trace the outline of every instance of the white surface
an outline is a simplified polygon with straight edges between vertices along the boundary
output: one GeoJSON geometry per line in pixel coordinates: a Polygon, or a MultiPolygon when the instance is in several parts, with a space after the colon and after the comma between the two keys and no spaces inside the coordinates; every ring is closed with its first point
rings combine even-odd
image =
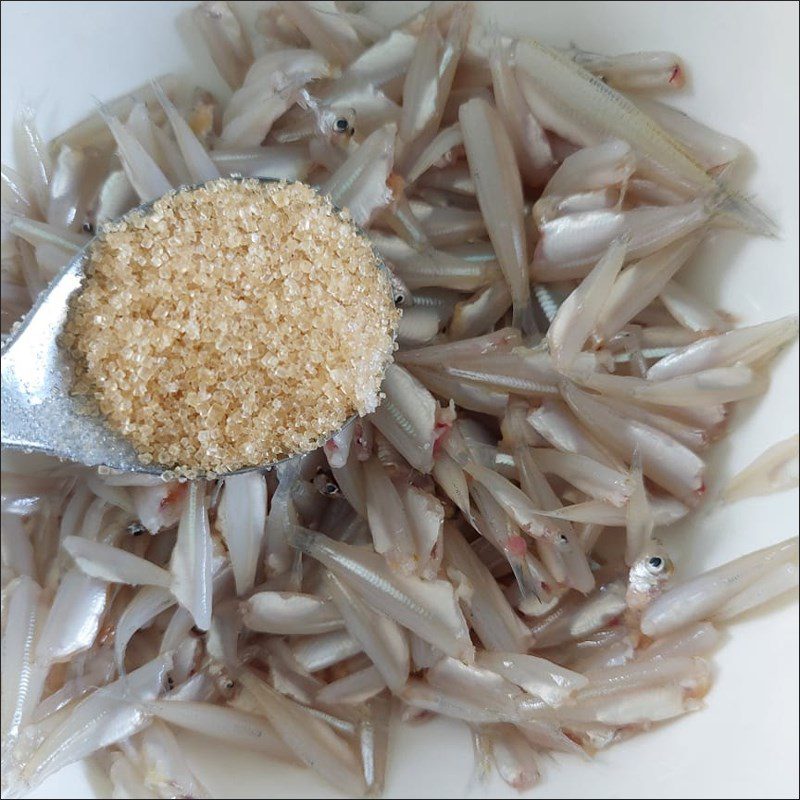
{"type": "MultiPolygon", "coordinates": [[[[687,59],[692,88],[669,99],[702,120],[750,144],[757,162],[747,184],[780,224],[782,238],[770,242],[721,231],[680,277],[716,304],[753,323],[798,311],[798,6],[793,3],[502,3],[482,3],[481,13],[497,19],[501,29],[562,45],[572,40],[587,49],[616,52],[644,49],[672,49],[687,59]]],[[[798,605],[793,599],[772,612],[732,625],[729,640],[714,659],[719,672],[704,710],[609,749],[587,764],[565,756],[543,766],[543,781],[531,796],[617,798],[652,797],[798,797],[798,605]]],[[[56,134],[93,108],[92,97],[107,100],[161,72],[194,71],[209,88],[219,89],[206,57],[174,21],[187,3],[2,2],[2,154],[9,160],[11,116],[22,100],[36,107],[45,135],[56,134]]],[[[770,444],[798,430],[798,345],[779,357],[769,395],[736,415],[733,436],[714,452],[708,504],[693,520],[663,538],[676,555],[680,574],[690,574],[798,532],[797,491],[722,507],[714,503],[715,493],[725,480],[770,444]]],[[[481,787],[472,778],[472,753],[465,727],[438,722],[396,731],[386,787],[388,797],[469,797],[518,796],[496,778],[481,787]]],[[[216,797],[336,797],[308,775],[231,751],[220,760],[218,746],[190,748],[196,771],[216,797]]],[[[79,764],[46,781],[30,797],[78,798],[95,796],[79,764]]],[[[395,19],[405,17],[412,4],[381,3],[380,13],[395,19]]]]}

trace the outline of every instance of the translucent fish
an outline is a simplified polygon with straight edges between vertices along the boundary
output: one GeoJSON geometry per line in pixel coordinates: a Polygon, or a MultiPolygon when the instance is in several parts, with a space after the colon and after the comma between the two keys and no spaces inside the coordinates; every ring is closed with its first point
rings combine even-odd
{"type": "Polygon", "coordinates": [[[394,622],[371,609],[356,593],[334,575],[329,573],[327,577],[327,584],[335,604],[344,618],[345,625],[355,639],[359,641],[364,651],[368,655],[385,684],[395,692],[400,691],[408,679],[409,665],[409,648],[405,632],[394,622]]]}
{"type": "Polygon", "coordinates": [[[650,98],[637,95],[630,98],[634,103],[683,146],[699,164],[707,170],[722,167],[740,158],[746,151],[745,146],[738,140],[715,131],[681,111],[666,104],[650,98]]]}
{"type": "Polygon", "coordinates": [[[79,227],[82,220],[81,208],[83,201],[81,190],[87,165],[87,160],[83,152],[65,146],[59,152],[53,172],[50,188],[50,196],[46,212],[46,218],[48,223],[74,230],[79,227]]]}
{"type": "Polygon", "coordinates": [[[223,494],[218,507],[217,522],[227,546],[236,581],[237,594],[243,595],[253,588],[260,553],[264,539],[267,509],[267,490],[263,475],[256,473],[247,473],[240,475],[231,476],[225,480],[223,494]]]}
{"type": "Polygon", "coordinates": [[[703,194],[711,196],[721,192],[730,208],[743,227],[758,233],[772,234],[775,226],[763,213],[748,201],[732,193],[711,177],[667,135],[625,98],[598,79],[569,61],[568,57],[532,40],[518,42],[515,52],[518,68],[545,98],[558,108],[559,112],[586,133],[587,143],[595,144],[609,137],[620,138],[630,143],[642,162],[640,169],[644,172],[654,169],[667,170],[703,194]]]}
{"type": "Polygon", "coordinates": [[[386,689],[386,684],[379,671],[374,666],[370,666],[333,681],[324,686],[317,694],[317,701],[323,703],[336,703],[350,705],[361,705],[386,689]]]}
{"type": "Polygon", "coordinates": [[[603,78],[607,84],[619,90],[640,91],[667,89],[682,89],[685,84],[685,68],[680,58],[674,53],[658,51],[647,51],[608,56],[587,52],[573,46],[568,52],[573,61],[593,74],[603,78]]]}
{"type": "Polygon", "coordinates": [[[22,107],[15,120],[15,131],[14,142],[18,167],[21,177],[31,188],[31,200],[35,201],[40,213],[45,213],[48,207],[49,193],[49,188],[53,167],[51,156],[38,131],[32,110],[27,107],[22,107]]]}
{"type": "Polygon", "coordinates": [[[43,691],[46,671],[36,664],[34,658],[37,635],[37,627],[40,623],[42,610],[39,605],[41,589],[31,577],[21,576],[11,583],[4,593],[3,601],[7,606],[4,630],[2,640],[3,669],[2,680],[2,725],[4,770],[8,768],[6,761],[10,756],[10,751],[24,727],[29,723],[43,691]]]}
{"type": "Polygon", "coordinates": [[[719,645],[720,633],[713,625],[707,622],[701,622],[681,629],[672,634],[657,639],[644,650],[641,657],[646,658],[658,658],[674,656],[704,656],[709,654],[719,645]]]}
{"type": "Polygon", "coordinates": [[[513,325],[527,334],[536,331],[532,316],[530,292],[527,270],[527,247],[524,232],[522,186],[511,142],[496,111],[482,99],[472,99],[461,107],[459,117],[468,159],[480,207],[486,221],[488,232],[513,298],[514,314],[513,325]]]}
{"type": "Polygon", "coordinates": [[[774,569],[797,559],[797,538],[793,538],[734,560],[675,586],[656,600],[643,615],[641,623],[642,632],[652,638],[671,633],[686,625],[707,619],[774,569]]]}
{"type": "Polygon", "coordinates": [[[426,148],[422,151],[408,171],[406,177],[409,183],[413,183],[427,170],[437,164],[441,164],[443,160],[447,160],[450,153],[453,149],[463,144],[463,137],[460,126],[456,123],[448,128],[441,130],[426,148]]]}
{"type": "Polygon", "coordinates": [[[65,661],[77,653],[87,649],[94,643],[107,602],[107,586],[104,582],[84,574],[76,568],[65,573],[60,582],[36,646],[36,661],[43,664],[65,661]]]}
{"type": "Polygon", "coordinates": [[[26,764],[22,774],[24,781],[39,782],[62,767],[79,760],[102,748],[133,735],[148,723],[149,717],[141,702],[156,698],[163,690],[167,674],[172,662],[170,656],[160,656],[132,673],[94,691],[78,704],[61,724],[49,733],[26,764]]]}
{"type": "Polygon", "coordinates": [[[145,784],[160,794],[167,793],[175,793],[194,798],[211,798],[209,792],[192,771],[174,734],[161,720],[156,719],[138,735],[138,743],[145,774],[145,784]]]}
{"type": "Polygon", "coordinates": [[[192,613],[196,625],[202,630],[207,630],[210,625],[212,608],[212,545],[207,512],[204,505],[205,481],[190,483],[188,495],[178,528],[177,539],[170,562],[170,571],[173,577],[172,589],[179,602],[192,613]]]}
{"type": "Polygon", "coordinates": [[[732,326],[727,318],[704,303],[695,295],[688,291],[675,280],[670,280],[659,294],[659,298],[673,317],[684,327],[694,331],[719,333],[729,330],[732,326]]]}
{"type": "Polygon", "coordinates": [[[596,325],[603,306],[625,259],[626,243],[624,239],[613,242],[588,275],[561,305],[548,330],[547,337],[550,352],[557,368],[563,371],[567,370],[583,347],[596,325]]]}
{"type": "Polygon", "coordinates": [[[771,322],[738,329],[713,337],[709,337],[680,349],[660,360],[649,369],[647,375],[649,380],[659,381],[715,368],[751,364],[759,361],[775,353],[781,347],[796,338],[798,329],[798,317],[790,316],[771,322]]]}
{"type": "Polygon", "coordinates": [[[550,705],[558,706],[578,690],[586,686],[590,682],[587,678],[557,665],[545,659],[536,656],[512,653],[486,652],[479,657],[478,665],[497,672],[529,693],[540,697],[550,705]]]}
{"type": "Polygon", "coordinates": [[[197,138],[187,122],[181,116],[171,101],[163,90],[158,84],[154,84],[154,91],[163,107],[175,135],[177,143],[193,182],[200,183],[220,176],[220,172],[203,145],[197,138]]]}
{"type": "Polygon", "coordinates": [[[249,177],[260,177],[291,181],[296,180],[304,180],[312,168],[312,158],[308,148],[302,145],[274,145],[255,148],[231,149],[214,149],[210,155],[222,175],[242,174],[249,177]]]}
{"type": "Polygon", "coordinates": [[[415,468],[423,472],[429,472],[433,465],[433,450],[435,441],[436,415],[438,404],[421,382],[400,365],[391,364],[386,367],[382,389],[385,395],[380,405],[370,418],[375,426],[415,468]]]}
{"type": "Polygon", "coordinates": [[[349,19],[338,10],[333,2],[312,3],[308,2],[282,2],[279,7],[286,16],[303,34],[309,41],[314,49],[321,53],[333,62],[342,65],[350,64],[363,52],[364,48],[349,19]]]}
{"type": "Polygon", "coordinates": [[[314,636],[300,637],[294,640],[291,650],[293,656],[302,669],[306,670],[310,673],[314,673],[341,662],[361,652],[362,648],[360,643],[345,628],[333,632],[314,636]]]}
{"type": "Polygon", "coordinates": [[[761,496],[797,487],[798,483],[798,470],[797,466],[800,438],[797,434],[771,446],[746,467],[732,478],[723,492],[723,500],[730,502],[753,496],[761,496]]]}
{"type": "Polygon", "coordinates": [[[376,608],[446,652],[460,658],[471,659],[474,652],[468,636],[466,624],[456,602],[452,586],[444,580],[423,581],[416,577],[399,575],[390,571],[381,557],[351,546],[335,542],[322,535],[294,527],[291,533],[291,543],[321,562],[358,591],[359,595],[376,608]]]}
{"type": "Polygon", "coordinates": [[[555,169],[555,165],[551,148],[545,132],[526,102],[517,81],[516,75],[511,66],[511,48],[505,45],[498,37],[493,46],[489,58],[494,98],[512,142],[519,170],[525,182],[532,186],[540,186],[547,182],[555,169]]]}
{"type": "Polygon", "coordinates": [[[609,339],[655,299],[673,276],[686,262],[695,250],[703,235],[699,232],[663,248],[657,252],[644,258],[625,269],[618,277],[603,308],[596,329],[597,338],[602,341],[609,339]]]}
{"type": "Polygon", "coordinates": [[[627,211],[606,210],[581,212],[545,221],[540,225],[540,235],[531,266],[533,277],[540,281],[558,281],[584,277],[614,239],[627,235],[627,259],[637,259],[648,256],[704,227],[713,218],[713,208],[703,200],[695,200],[676,206],[643,206],[627,211]]]}
{"type": "Polygon", "coordinates": [[[458,64],[465,47],[471,24],[472,8],[464,3],[454,7],[444,39],[440,35],[434,8],[429,11],[408,68],[403,86],[403,108],[398,131],[398,139],[402,169],[409,169],[438,127],[443,117],[447,98],[454,79],[458,64]]]}
{"type": "Polygon", "coordinates": [[[265,592],[256,592],[242,604],[242,615],[245,626],[253,630],[277,634],[312,634],[328,632],[342,627],[343,622],[335,607],[329,600],[312,595],[287,592],[265,592]]]}
{"type": "Polygon", "coordinates": [[[214,63],[224,80],[234,89],[240,85],[253,58],[249,41],[230,3],[213,0],[200,3],[194,11],[194,18],[204,39],[214,63]]]}
{"type": "Polygon", "coordinates": [[[241,678],[243,685],[254,696],[260,709],[296,757],[323,777],[349,795],[358,795],[364,792],[363,778],[355,754],[348,744],[334,732],[331,727],[313,716],[304,707],[281,695],[251,672],[244,672],[241,678]]]}
{"type": "Polygon", "coordinates": [[[714,367],[663,379],[648,380],[634,376],[616,376],[596,374],[583,376],[573,375],[577,382],[611,397],[629,401],[676,407],[687,406],[712,406],[740,400],[760,394],[766,390],[768,382],[764,375],[740,363],[734,366],[714,367]]]}
{"type": "MultiPolygon", "coordinates": [[[[125,656],[129,642],[138,631],[149,626],[157,616],[174,605],[176,601],[171,592],[164,587],[154,586],[143,586],[134,596],[120,615],[117,621],[114,639],[114,653],[119,674],[124,674],[125,656]]],[[[165,641],[171,646],[164,648],[162,642],[162,652],[168,652],[173,649],[172,642],[168,640],[165,633],[165,641]]],[[[191,626],[190,622],[186,627],[187,631],[191,626]]]]}
{"type": "Polygon", "coordinates": [[[562,197],[619,186],[624,187],[634,171],[636,164],[635,155],[626,141],[615,139],[592,147],[583,148],[564,159],[544,189],[543,195],[562,197]]]}
{"type": "Polygon", "coordinates": [[[516,614],[492,575],[454,526],[447,524],[445,528],[445,569],[448,576],[458,587],[458,593],[466,615],[484,647],[489,650],[523,653],[528,651],[531,641],[530,632],[516,614]]]}
{"type": "Polygon", "coordinates": [[[142,202],[147,202],[155,200],[172,190],[173,186],[157,163],[142,145],[118,119],[103,111],[103,116],[117,144],[119,154],[127,177],[142,202]]]}
{"type": "Polygon", "coordinates": [[[705,464],[696,454],[667,434],[645,424],[629,419],[605,406],[600,400],[564,383],[561,390],[562,395],[578,418],[586,424],[603,443],[628,462],[632,459],[634,451],[638,449],[642,462],[644,474],[687,504],[695,506],[705,489],[704,480],[705,464]]]}
{"type": "Polygon", "coordinates": [[[397,128],[393,123],[373,132],[329,179],[322,188],[323,193],[330,196],[332,201],[336,206],[348,209],[357,225],[365,225],[377,209],[386,205],[391,200],[391,193],[386,183],[394,161],[394,144],[397,128]]]}
{"type": "Polygon", "coordinates": [[[421,577],[430,579],[437,578],[443,552],[442,535],[443,531],[444,509],[442,504],[435,495],[413,486],[409,486],[401,493],[403,504],[413,537],[421,577]]]}
{"type": "Polygon", "coordinates": [[[234,708],[207,703],[186,701],[159,700],[149,704],[148,709],[158,717],[173,726],[206,736],[232,745],[261,753],[268,757],[283,761],[292,762],[296,760],[265,717],[250,713],[234,708]]]}

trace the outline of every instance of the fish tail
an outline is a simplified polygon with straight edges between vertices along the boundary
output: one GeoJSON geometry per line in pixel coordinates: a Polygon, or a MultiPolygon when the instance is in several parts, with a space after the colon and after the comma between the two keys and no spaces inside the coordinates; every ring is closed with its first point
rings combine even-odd
{"type": "Polygon", "coordinates": [[[777,223],[751,200],[740,193],[728,190],[724,186],[720,186],[719,190],[713,197],[711,201],[714,221],[722,225],[744,230],[754,234],[771,238],[777,237],[779,231],[777,223]]]}
{"type": "Polygon", "coordinates": [[[522,332],[523,336],[535,336],[540,334],[533,312],[533,308],[530,296],[527,299],[524,303],[515,303],[513,307],[512,322],[512,326],[522,332]]]}
{"type": "Polygon", "coordinates": [[[544,600],[541,585],[536,581],[535,577],[531,572],[530,567],[524,558],[509,556],[509,563],[523,600],[532,596],[541,602],[544,600]]]}

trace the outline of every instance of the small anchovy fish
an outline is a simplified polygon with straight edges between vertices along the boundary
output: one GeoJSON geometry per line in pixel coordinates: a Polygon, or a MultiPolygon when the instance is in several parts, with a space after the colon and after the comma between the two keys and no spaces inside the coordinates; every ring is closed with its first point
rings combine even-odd
{"type": "Polygon", "coordinates": [[[524,232],[522,187],[511,142],[496,111],[484,100],[474,99],[462,105],[459,115],[469,165],[475,185],[478,202],[487,224],[487,230],[512,295],[514,315],[512,324],[527,334],[535,332],[527,270],[527,248],[524,232]]]}
{"type": "Polygon", "coordinates": [[[726,610],[739,598],[747,600],[736,607],[737,614],[746,611],[797,585],[797,569],[790,570],[789,585],[783,580],[783,568],[798,558],[798,541],[796,537],[745,556],[678,584],[662,594],[645,612],[641,621],[641,632],[652,638],[674,632],[685,625],[707,619],[713,620],[720,613],[724,619],[734,615],[726,610]]]}
{"type": "Polygon", "coordinates": [[[723,493],[723,498],[727,503],[748,497],[764,495],[793,488],[798,486],[798,459],[800,455],[800,436],[795,435],[771,446],[746,467],[735,475],[728,484],[723,493]]]}
{"type": "Polygon", "coordinates": [[[672,52],[640,52],[611,56],[605,56],[582,50],[573,45],[567,52],[574,62],[595,75],[599,76],[608,84],[619,90],[639,90],[682,89],[686,83],[685,69],[680,58],[672,52]]]}

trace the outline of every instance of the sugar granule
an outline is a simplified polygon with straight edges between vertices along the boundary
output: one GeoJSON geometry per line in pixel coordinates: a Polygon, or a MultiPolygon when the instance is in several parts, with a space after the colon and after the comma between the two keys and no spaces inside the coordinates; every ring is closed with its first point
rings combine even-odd
{"type": "Polygon", "coordinates": [[[73,301],[63,340],[76,361],[75,393],[92,398],[110,426],[131,441],[143,463],[158,463],[182,472],[225,472],[274,461],[284,456],[311,450],[340,428],[350,415],[374,411],[384,369],[391,357],[399,314],[392,302],[389,282],[372,249],[344,213],[338,214],[329,201],[304,184],[221,179],[159,199],[148,212],[135,212],[105,229],[93,247],[84,284],[73,301]]]}

